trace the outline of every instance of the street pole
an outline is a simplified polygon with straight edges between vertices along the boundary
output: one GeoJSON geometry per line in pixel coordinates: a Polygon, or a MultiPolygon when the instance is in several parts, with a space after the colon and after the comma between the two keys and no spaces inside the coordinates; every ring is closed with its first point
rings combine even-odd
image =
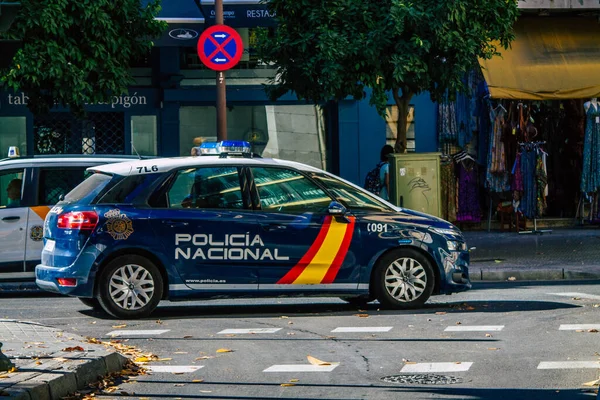
{"type": "MultiPolygon", "coordinates": [[[[217,71],[216,76],[216,86],[217,130],[217,141],[227,140],[227,119],[226,96],[226,84],[224,71],[217,71]]],[[[215,21],[217,25],[224,25],[223,4],[223,0],[215,0],[215,21]]]]}

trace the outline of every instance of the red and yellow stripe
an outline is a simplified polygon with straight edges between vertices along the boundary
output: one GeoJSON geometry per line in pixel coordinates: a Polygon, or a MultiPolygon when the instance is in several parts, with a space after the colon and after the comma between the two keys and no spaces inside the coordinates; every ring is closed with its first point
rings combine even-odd
{"type": "Polygon", "coordinates": [[[348,251],[354,230],[355,217],[348,217],[349,222],[339,222],[331,216],[327,216],[315,240],[307,252],[293,268],[283,277],[276,283],[281,284],[320,284],[333,283],[348,251]]]}

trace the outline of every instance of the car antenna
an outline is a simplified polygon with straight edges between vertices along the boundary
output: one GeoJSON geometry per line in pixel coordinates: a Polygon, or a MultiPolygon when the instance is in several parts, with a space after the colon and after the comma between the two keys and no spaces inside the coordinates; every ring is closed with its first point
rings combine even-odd
{"type": "Polygon", "coordinates": [[[131,139],[131,146],[132,150],[133,150],[140,160],[142,160],[142,157],[141,156],[136,149],[134,145],[133,137],[133,133],[131,139]]]}

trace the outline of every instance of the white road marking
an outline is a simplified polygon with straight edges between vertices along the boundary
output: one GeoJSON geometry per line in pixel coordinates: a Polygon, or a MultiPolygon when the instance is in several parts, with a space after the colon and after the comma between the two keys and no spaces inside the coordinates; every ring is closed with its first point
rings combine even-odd
{"type": "Polygon", "coordinates": [[[331,365],[323,365],[323,366],[308,364],[299,364],[295,365],[293,364],[285,365],[274,365],[264,370],[263,372],[330,372],[334,370],[340,363],[331,363],[331,365]]]}
{"type": "Polygon", "coordinates": [[[145,368],[150,371],[160,373],[191,373],[197,371],[204,366],[186,366],[164,365],[144,365],[144,369],[145,368]]]}
{"type": "Polygon", "coordinates": [[[550,295],[553,295],[567,297],[580,298],[589,299],[600,300],[600,295],[593,295],[584,293],[574,292],[565,292],[561,293],[550,293],[550,295]]]}
{"type": "Polygon", "coordinates": [[[400,372],[405,373],[429,373],[434,372],[438,373],[445,372],[461,372],[469,370],[473,363],[471,362],[440,362],[438,363],[425,363],[405,364],[400,372]]]}
{"type": "Polygon", "coordinates": [[[386,332],[390,331],[393,327],[338,327],[331,331],[332,332],[339,333],[362,332],[360,333],[375,332],[386,332]]]}
{"type": "Polygon", "coordinates": [[[119,337],[128,336],[147,336],[160,335],[164,333],[171,331],[167,329],[165,330],[117,330],[110,332],[105,335],[110,336],[121,336],[119,337]]]}
{"type": "Polygon", "coordinates": [[[600,361],[559,361],[555,362],[542,362],[538,365],[537,369],[572,369],[595,368],[600,368],[600,361]]]}
{"type": "Polygon", "coordinates": [[[459,325],[455,326],[449,326],[444,330],[447,331],[501,331],[504,327],[503,325],[497,326],[474,326],[462,325],[459,325]]]}
{"type": "Polygon", "coordinates": [[[217,333],[220,334],[247,334],[268,333],[274,333],[282,329],[283,328],[252,328],[248,329],[226,329],[219,332],[217,333]]]}
{"type": "Polygon", "coordinates": [[[561,324],[559,328],[559,330],[584,330],[595,329],[600,330],[600,324],[561,324]]]}

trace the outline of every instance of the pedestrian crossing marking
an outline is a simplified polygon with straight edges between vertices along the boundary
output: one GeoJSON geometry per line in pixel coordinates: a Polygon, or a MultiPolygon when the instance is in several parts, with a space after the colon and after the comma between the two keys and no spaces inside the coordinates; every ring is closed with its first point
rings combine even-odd
{"type": "Polygon", "coordinates": [[[573,369],[596,368],[600,368],[600,361],[557,361],[555,362],[540,362],[537,369],[573,369]]]}
{"type": "Polygon", "coordinates": [[[550,295],[562,296],[565,297],[580,298],[587,299],[600,300],[600,295],[595,295],[583,293],[575,292],[565,292],[561,293],[550,293],[550,295]]]}
{"type": "Polygon", "coordinates": [[[334,370],[340,363],[332,363],[329,365],[322,365],[300,364],[274,365],[262,371],[264,372],[324,372],[330,372],[334,370]]]}
{"type": "Polygon", "coordinates": [[[363,333],[380,332],[386,332],[390,331],[393,327],[338,327],[331,331],[331,332],[336,333],[344,333],[359,332],[363,333]]]}
{"type": "Polygon", "coordinates": [[[161,373],[192,373],[204,367],[202,366],[188,366],[166,365],[144,365],[144,368],[152,372],[161,373]]]}
{"type": "Polygon", "coordinates": [[[459,325],[455,326],[449,326],[443,331],[497,331],[501,331],[504,327],[503,325],[495,326],[480,326],[470,325],[472,326],[466,325],[459,325]]]}
{"type": "Polygon", "coordinates": [[[283,328],[251,328],[247,329],[226,329],[219,332],[217,333],[220,334],[253,334],[270,333],[274,333],[282,329],[283,328]]]}
{"type": "Polygon", "coordinates": [[[118,330],[112,331],[106,334],[108,336],[147,336],[160,335],[164,333],[171,331],[166,329],[164,330],[118,330]]]}
{"type": "Polygon", "coordinates": [[[559,330],[586,330],[595,329],[600,330],[600,324],[561,324],[559,328],[559,330]]]}
{"type": "Polygon", "coordinates": [[[423,363],[405,364],[400,372],[405,373],[428,373],[457,372],[463,372],[469,370],[473,363],[471,362],[439,362],[437,363],[423,363]]]}

